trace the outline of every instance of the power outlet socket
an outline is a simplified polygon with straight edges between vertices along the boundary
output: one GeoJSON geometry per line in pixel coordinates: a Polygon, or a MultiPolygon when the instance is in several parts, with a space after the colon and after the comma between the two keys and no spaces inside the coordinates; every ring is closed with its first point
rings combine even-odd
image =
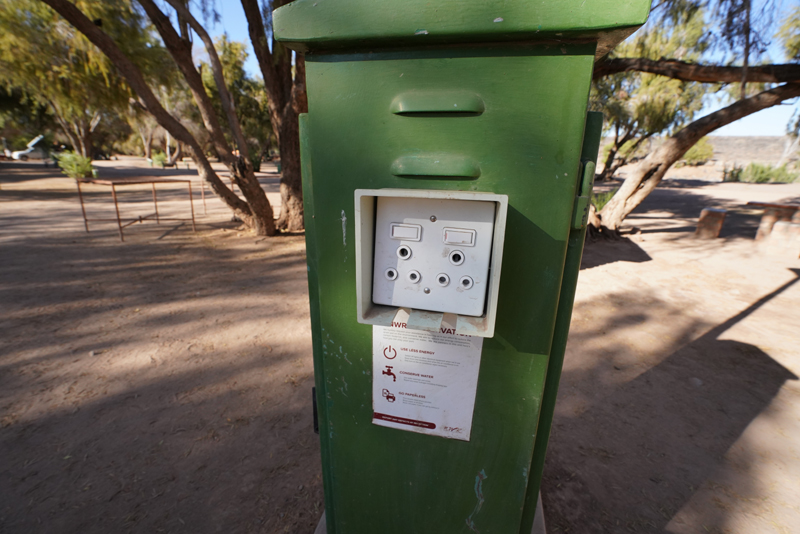
{"type": "Polygon", "coordinates": [[[489,279],[495,219],[496,202],[487,201],[420,198],[378,197],[375,213],[375,230],[372,301],[377,304],[478,317],[484,314],[489,279]]]}

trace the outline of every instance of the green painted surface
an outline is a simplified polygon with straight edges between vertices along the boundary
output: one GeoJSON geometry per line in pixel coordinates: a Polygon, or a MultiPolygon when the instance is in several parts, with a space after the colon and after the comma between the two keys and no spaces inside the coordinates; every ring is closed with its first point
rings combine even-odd
{"type": "MultiPolygon", "coordinates": [[[[370,50],[355,44],[349,50],[306,55],[309,113],[300,119],[313,344],[328,529],[329,534],[381,534],[524,533],[530,532],[560,371],[585,230],[574,229],[576,197],[585,196],[582,169],[594,142],[592,118],[587,129],[587,99],[597,42],[519,43],[400,49],[405,39],[397,39],[394,48],[370,50]],[[471,440],[463,442],[372,425],[372,327],[356,321],[354,190],[400,188],[477,191],[508,195],[509,205],[495,336],[484,340],[471,440]]],[[[363,1],[319,0],[317,7],[338,14],[325,30],[305,0],[276,11],[276,34],[294,48],[318,35],[355,37],[366,19],[375,15],[363,1]],[[347,29],[347,11],[355,6],[369,11],[351,19],[347,29]],[[293,34],[277,23],[292,19],[297,25],[293,34]]],[[[485,28],[469,17],[503,4],[514,11],[539,9],[551,27],[595,28],[575,13],[581,2],[457,2],[464,12],[451,31],[477,41],[485,28]]],[[[389,41],[417,16],[415,10],[441,25],[430,9],[457,11],[453,2],[410,2],[394,8],[398,15],[368,31],[389,41]]],[[[643,19],[640,1],[629,1],[630,14],[616,19],[623,26],[643,19]]],[[[588,0],[596,14],[609,2],[588,0]]],[[[385,13],[389,1],[375,2],[374,11],[385,13]]]]}
{"type": "Polygon", "coordinates": [[[470,532],[467,523],[477,506],[476,479],[482,472],[483,506],[470,518],[482,533],[519,531],[557,306],[578,173],[594,47],[582,45],[554,55],[532,48],[528,52],[496,50],[496,55],[432,58],[371,57],[367,62],[347,56],[308,58],[309,114],[303,119],[306,206],[312,310],[326,482],[326,503],[331,533],[421,533],[470,532]],[[371,425],[371,327],[356,323],[353,191],[358,188],[400,188],[482,190],[508,194],[510,207],[499,301],[497,335],[484,343],[471,442],[464,443],[371,425]],[[420,87],[430,91],[467,87],[485,102],[485,112],[469,116],[405,116],[392,113],[391,103],[398,94],[420,87]],[[468,157],[480,165],[480,177],[398,177],[392,172],[398,158],[423,157],[431,153],[468,157]]]}
{"type": "Polygon", "coordinates": [[[275,12],[274,29],[281,40],[293,43],[295,49],[326,49],[344,47],[384,45],[423,46],[446,43],[518,41],[591,37],[597,38],[603,31],[621,28],[638,27],[646,21],[650,7],[650,0],[561,0],[555,1],[507,0],[501,2],[482,0],[407,0],[401,3],[396,0],[298,0],[275,12]]]}
{"type": "MultiPolygon", "coordinates": [[[[535,447],[535,452],[531,468],[531,485],[526,504],[522,532],[529,533],[533,523],[536,500],[536,496],[543,473],[546,453],[555,407],[559,383],[563,365],[586,232],[585,220],[584,226],[570,230],[563,279],[556,318],[556,322],[546,379],[535,447]]],[[[600,112],[588,112],[581,156],[584,172],[578,198],[590,198],[594,180],[594,172],[602,134],[603,118],[600,112]]]]}

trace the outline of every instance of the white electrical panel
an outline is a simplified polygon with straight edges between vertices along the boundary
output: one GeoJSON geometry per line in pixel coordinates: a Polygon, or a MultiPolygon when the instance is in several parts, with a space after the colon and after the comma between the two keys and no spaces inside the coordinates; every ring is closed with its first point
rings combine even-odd
{"type": "Polygon", "coordinates": [[[492,201],[393,197],[377,197],[375,212],[372,300],[375,304],[478,317],[483,315],[487,296],[497,203],[492,201]]]}

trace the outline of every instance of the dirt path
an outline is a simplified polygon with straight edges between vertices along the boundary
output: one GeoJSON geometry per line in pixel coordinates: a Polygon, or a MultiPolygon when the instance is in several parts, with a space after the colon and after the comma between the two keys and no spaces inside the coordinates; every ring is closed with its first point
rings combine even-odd
{"type": "MultiPolygon", "coordinates": [[[[0,251],[0,415],[0,533],[49,532],[79,533],[138,532],[312,532],[321,511],[322,497],[317,436],[313,434],[310,408],[312,376],[303,236],[262,240],[240,235],[219,200],[209,201],[209,217],[199,217],[197,236],[189,226],[145,224],[129,227],[124,245],[119,242],[114,223],[96,223],[89,234],[84,233],[73,183],[37,166],[0,167],[0,251]]],[[[184,186],[163,191],[160,207],[163,213],[186,213],[184,186]]],[[[133,214],[149,209],[147,187],[125,192],[124,209],[133,214]]],[[[88,192],[91,209],[110,209],[107,188],[88,192]]]]}
{"type": "MultiPolygon", "coordinates": [[[[211,199],[194,235],[187,224],[131,226],[122,245],[113,224],[101,223],[85,234],[72,182],[38,165],[0,165],[0,532],[104,533],[109,532],[313,532],[322,507],[318,441],[312,430],[310,399],[312,372],[303,237],[257,239],[238,232],[223,204],[211,199]]],[[[763,255],[753,241],[758,214],[743,207],[745,200],[800,200],[800,185],[715,184],[704,180],[668,180],[629,221],[643,232],[619,243],[595,243],[587,246],[544,481],[545,512],[551,532],[787,533],[800,531],[800,349],[800,261],[763,255]],[[700,209],[708,204],[732,209],[722,239],[710,242],[690,239],[700,209]]],[[[186,213],[185,190],[166,188],[160,208],[169,213],[186,213]]],[[[146,212],[150,194],[146,188],[125,192],[125,213],[146,212]]],[[[109,209],[107,189],[86,194],[96,214],[109,209]]],[[[105,172],[142,173],[132,162],[110,162],[105,172]]],[[[274,180],[265,175],[265,187],[274,192],[274,180]]]]}
{"type": "Polygon", "coordinates": [[[627,222],[643,232],[619,243],[589,243],[585,251],[542,492],[550,532],[597,533],[635,532],[706,533],[800,533],[800,293],[800,260],[767,256],[753,240],[760,216],[743,205],[749,200],[800,202],[800,185],[719,184],[700,180],[667,180],[627,222]],[[691,237],[701,208],[710,206],[732,209],[720,240],[698,241],[691,237]]]}

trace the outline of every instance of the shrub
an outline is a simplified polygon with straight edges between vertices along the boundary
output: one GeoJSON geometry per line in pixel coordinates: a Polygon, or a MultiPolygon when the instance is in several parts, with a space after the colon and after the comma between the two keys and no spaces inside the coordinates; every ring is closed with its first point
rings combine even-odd
{"type": "Polygon", "coordinates": [[[165,164],[167,161],[167,157],[165,153],[161,152],[155,152],[152,156],[152,160],[154,165],[159,166],[163,168],[165,164]]]}
{"type": "Polygon", "coordinates": [[[688,165],[696,166],[703,165],[709,161],[713,157],[714,151],[713,146],[707,137],[703,137],[684,154],[683,161],[688,165]]]}
{"type": "MultiPolygon", "coordinates": [[[[633,146],[637,143],[635,138],[624,143],[617,152],[615,159],[624,158],[628,161],[639,159],[647,155],[647,149],[645,146],[646,143],[641,143],[635,147],[633,146]]],[[[610,151],[613,147],[615,143],[611,142],[603,146],[601,155],[602,161],[606,160],[610,151]]]]}
{"type": "Polygon", "coordinates": [[[785,165],[778,167],[774,167],[770,165],[763,165],[756,163],[751,163],[742,171],[739,181],[751,183],[792,183],[798,178],[798,174],[794,172],[789,171],[785,165]]]}
{"type": "Polygon", "coordinates": [[[607,204],[617,191],[616,189],[610,191],[598,193],[594,192],[592,194],[591,202],[595,207],[598,212],[607,204]]]}
{"type": "Polygon", "coordinates": [[[93,169],[91,163],[91,159],[83,156],[75,152],[67,151],[55,156],[58,164],[64,174],[74,179],[85,178],[90,178],[94,176],[93,169]]]}
{"type": "Polygon", "coordinates": [[[253,151],[253,152],[250,156],[250,160],[252,164],[253,168],[255,172],[259,172],[261,167],[262,160],[260,152],[253,151]]]}
{"type": "Polygon", "coordinates": [[[723,171],[723,182],[740,182],[744,168],[735,164],[729,170],[726,166],[723,171]]]}

